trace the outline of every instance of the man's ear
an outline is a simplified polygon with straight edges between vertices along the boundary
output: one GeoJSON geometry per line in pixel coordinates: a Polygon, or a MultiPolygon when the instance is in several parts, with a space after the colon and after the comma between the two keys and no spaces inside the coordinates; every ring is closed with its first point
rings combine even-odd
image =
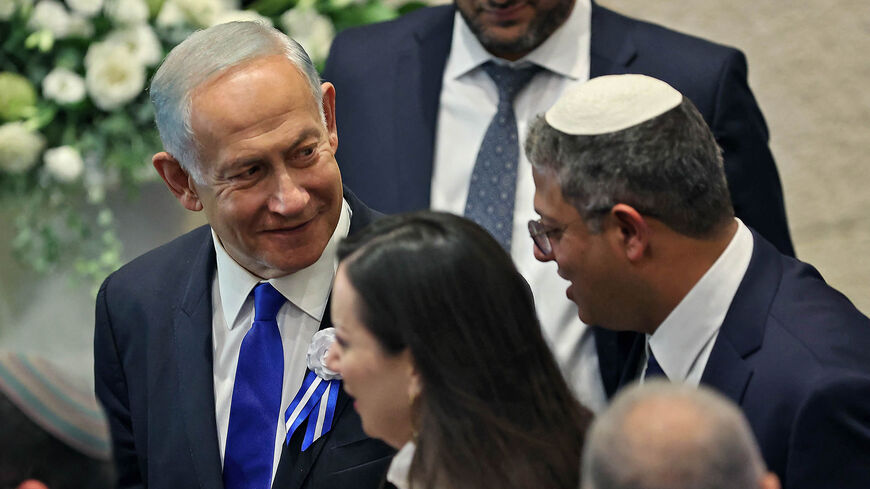
{"type": "Polygon", "coordinates": [[[325,118],[329,141],[333,154],[337,151],[338,144],[337,131],[337,126],[335,116],[335,88],[330,82],[324,82],[321,87],[322,95],[322,106],[325,118]]]}
{"type": "Polygon", "coordinates": [[[203,209],[202,204],[197,195],[196,190],[193,186],[193,180],[187,172],[183,169],[181,165],[173,156],[166,152],[161,152],[154,155],[152,159],[152,164],[173,194],[186,209],[193,211],[199,211],[203,209]]]}
{"type": "Polygon", "coordinates": [[[618,244],[625,254],[628,260],[632,262],[636,262],[641,259],[649,246],[650,232],[649,226],[642,214],[627,204],[616,204],[610,211],[608,219],[611,219],[616,227],[618,244]]]}

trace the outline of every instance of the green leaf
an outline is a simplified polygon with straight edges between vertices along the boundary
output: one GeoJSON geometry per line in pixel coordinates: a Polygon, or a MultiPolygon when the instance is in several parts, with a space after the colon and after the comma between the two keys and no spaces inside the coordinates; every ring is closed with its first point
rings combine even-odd
{"type": "Polygon", "coordinates": [[[287,10],[292,8],[297,4],[296,0],[256,0],[250,4],[248,8],[268,17],[277,17],[287,10]]]}
{"type": "Polygon", "coordinates": [[[38,106],[34,108],[34,113],[28,120],[28,125],[37,130],[41,129],[49,125],[54,119],[57,113],[57,106],[48,102],[41,101],[38,106]]]}

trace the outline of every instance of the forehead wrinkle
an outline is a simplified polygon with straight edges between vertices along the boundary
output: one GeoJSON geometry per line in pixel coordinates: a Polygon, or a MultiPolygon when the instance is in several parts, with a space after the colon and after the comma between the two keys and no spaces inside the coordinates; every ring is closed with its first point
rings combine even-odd
{"type": "MultiPolygon", "coordinates": [[[[207,98],[206,107],[212,107],[218,104],[227,105],[231,108],[240,109],[245,105],[245,101],[251,98],[266,85],[275,81],[274,76],[280,71],[280,76],[289,75],[282,82],[298,88],[285,99],[277,99],[268,107],[254,107],[253,110],[237,111],[238,117],[233,118],[232,122],[238,121],[238,125],[254,125],[256,120],[252,121],[250,114],[256,111],[267,111],[272,107],[292,106],[293,110],[311,109],[319,115],[319,109],[309,89],[307,80],[297,67],[282,55],[271,55],[253,59],[228,68],[219,72],[196,87],[191,94],[191,107],[195,110],[200,99],[207,98]],[[246,119],[245,114],[249,114],[246,119]]],[[[194,119],[202,109],[192,111],[194,119]]],[[[275,114],[268,117],[279,117],[284,114],[275,114]]]]}

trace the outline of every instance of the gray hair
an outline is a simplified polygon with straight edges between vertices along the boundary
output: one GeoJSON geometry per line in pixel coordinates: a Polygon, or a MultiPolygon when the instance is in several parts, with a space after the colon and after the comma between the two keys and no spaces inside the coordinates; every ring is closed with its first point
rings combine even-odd
{"type": "Polygon", "coordinates": [[[322,105],[321,81],[316,69],[302,46],[275,28],[256,22],[229,22],[195,32],[170,51],[153,78],[150,87],[150,97],[155,109],[155,119],[164,147],[198,183],[202,183],[202,173],[198,155],[199,151],[191,125],[191,100],[193,91],[204,82],[226,70],[257,58],[275,55],[285,55],[307,79],[322,120],[325,121],[322,105]]]}
{"type": "Polygon", "coordinates": [[[744,416],[730,400],[708,388],[654,381],[628,388],[620,394],[606,411],[596,419],[588,433],[582,463],[583,489],[745,489],[758,487],[766,471],[758,446],[744,416]]]}
{"type": "Polygon", "coordinates": [[[680,105],[656,117],[621,131],[595,135],[569,135],[552,128],[541,115],[532,123],[525,144],[526,155],[538,171],[549,172],[559,181],[563,198],[574,206],[594,234],[600,232],[603,217],[615,204],[622,203],[630,205],[642,214],[659,219],[672,229],[685,235],[700,238],[712,236],[734,215],[725,177],[720,150],[710,130],[692,103],[684,97],[680,105]]]}

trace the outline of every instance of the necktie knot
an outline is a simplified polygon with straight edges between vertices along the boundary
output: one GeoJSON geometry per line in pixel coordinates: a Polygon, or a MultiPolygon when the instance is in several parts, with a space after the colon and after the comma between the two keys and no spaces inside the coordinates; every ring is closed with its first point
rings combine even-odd
{"type": "Polygon", "coordinates": [[[499,101],[504,102],[512,103],[518,92],[522,90],[541,69],[541,66],[533,65],[518,69],[488,61],[481,66],[493,81],[498,89],[499,101]]]}
{"type": "Polygon", "coordinates": [[[279,310],[283,305],[286,300],[283,295],[279,292],[269,283],[260,283],[254,289],[254,303],[255,321],[275,321],[279,310]]]}

